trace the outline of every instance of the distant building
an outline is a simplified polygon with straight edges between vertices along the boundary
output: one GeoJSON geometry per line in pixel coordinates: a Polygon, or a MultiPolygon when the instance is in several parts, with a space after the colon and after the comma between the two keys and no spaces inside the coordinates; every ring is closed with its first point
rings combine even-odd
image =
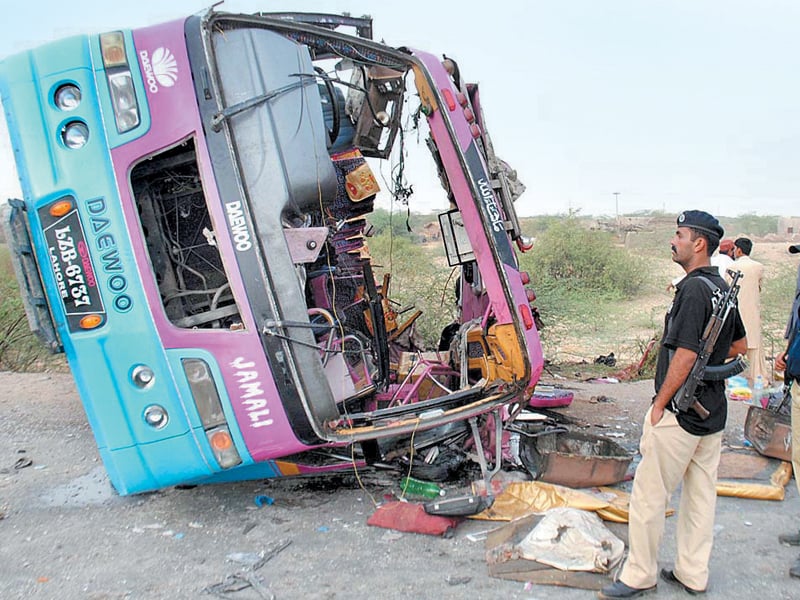
{"type": "Polygon", "coordinates": [[[800,217],[779,217],[778,222],[777,230],[778,235],[786,236],[788,238],[792,239],[796,237],[800,237],[800,217]]]}

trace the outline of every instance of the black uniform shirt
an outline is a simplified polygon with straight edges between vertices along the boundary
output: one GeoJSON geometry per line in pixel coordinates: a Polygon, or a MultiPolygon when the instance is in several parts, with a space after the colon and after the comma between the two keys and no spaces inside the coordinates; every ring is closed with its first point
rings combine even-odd
{"type": "MultiPolygon", "coordinates": [[[[702,349],[701,339],[713,310],[712,302],[716,302],[713,291],[700,277],[704,277],[724,292],[729,288],[714,265],[693,270],[677,285],[674,300],[667,314],[656,368],[655,387],[657,393],[666,377],[672,350],[683,348],[699,353],[702,349]]],[[[693,435],[706,435],[715,433],[724,429],[727,416],[727,403],[724,392],[724,381],[707,381],[699,386],[695,396],[710,413],[708,419],[703,419],[692,409],[677,414],[677,420],[682,428],[693,435]]],[[[728,314],[707,365],[720,365],[725,362],[732,342],[745,337],[745,330],[737,308],[728,314]]],[[[671,402],[666,408],[672,409],[671,402]]]]}

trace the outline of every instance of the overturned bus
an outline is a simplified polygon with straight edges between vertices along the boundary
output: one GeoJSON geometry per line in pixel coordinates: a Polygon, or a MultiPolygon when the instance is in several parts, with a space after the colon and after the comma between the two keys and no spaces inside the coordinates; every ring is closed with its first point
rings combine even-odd
{"type": "Polygon", "coordinates": [[[66,355],[110,481],[121,495],[170,486],[298,475],[379,463],[441,445],[475,444],[484,474],[500,465],[502,429],[530,396],[544,365],[525,272],[520,272],[516,252],[525,249],[507,166],[495,156],[482,111],[478,86],[463,81],[456,63],[419,51],[372,42],[372,19],[308,14],[229,14],[213,11],[157,26],[63,39],[0,61],[0,88],[24,198],[10,200],[3,219],[30,325],[49,348],[66,355]],[[444,333],[440,348],[416,348],[407,334],[425,314],[400,315],[388,295],[390,273],[379,279],[368,251],[369,220],[379,186],[371,165],[392,159],[402,141],[403,113],[411,111],[427,122],[427,145],[451,208],[438,216],[448,263],[457,270],[457,321],[439,324],[444,333]]]}

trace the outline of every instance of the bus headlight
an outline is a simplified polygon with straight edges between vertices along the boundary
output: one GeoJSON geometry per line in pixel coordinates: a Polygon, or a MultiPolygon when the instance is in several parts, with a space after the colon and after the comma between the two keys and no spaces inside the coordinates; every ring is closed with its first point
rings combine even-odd
{"type": "Polygon", "coordinates": [[[242,462],[227,425],[216,384],[209,366],[204,360],[196,358],[186,358],[181,360],[191,393],[212,451],[220,467],[224,469],[230,468],[242,462]]]}
{"type": "Polygon", "coordinates": [[[215,457],[221,468],[229,468],[237,465],[241,463],[241,458],[234,444],[227,427],[223,426],[206,431],[206,435],[215,457]]]}
{"type": "Polygon", "coordinates": [[[82,147],[87,143],[89,136],[89,130],[87,125],[81,121],[71,121],[64,126],[61,133],[62,140],[65,146],[71,149],[78,149],[82,147]]]}
{"type": "Polygon", "coordinates": [[[138,365],[131,371],[131,379],[136,386],[142,389],[146,388],[152,384],[155,378],[155,374],[151,368],[145,365],[138,365]]]}
{"type": "Polygon", "coordinates": [[[119,133],[123,133],[132,129],[138,125],[140,121],[138,106],[132,79],[130,72],[128,70],[115,73],[109,73],[108,78],[108,82],[117,128],[119,133]]]}
{"type": "Polygon", "coordinates": [[[107,80],[118,133],[124,133],[138,126],[140,122],[139,109],[132,77],[128,61],[124,35],[118,31],[100,35],[100,43],[103,62],[107,76],[107,80]]]}
{"type": "Polygon", "coordinates": [[[59,87],[54,94],[54,103],[60,110],[69,111],[75,109],[80,103],[82,99],[82,94],[80,88],[73,84],[66,84],[59,87]]]}
{"type": "Polygon", "coordinates": [[[204,428],[209,429],[225,423],[225,418],[216,385],[209,367],[204,360],[193,358],[186,358],[181,361],[191,392],[194,401],[204,428]]]}
{"type": "Polygon", "coordinates": [[[169,418],[167,411],[162,406],[154,404],[146,407],[143,414],[145,422],[152,427],[156,429],[161,429],[167,425],[169,418]]]}

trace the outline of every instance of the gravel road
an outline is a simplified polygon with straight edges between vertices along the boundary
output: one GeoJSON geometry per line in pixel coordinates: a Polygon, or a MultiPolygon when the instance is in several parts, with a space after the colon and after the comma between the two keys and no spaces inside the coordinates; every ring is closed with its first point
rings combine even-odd
{"type": "MultiPolygon", "coordinates": [[[[0,371],[0,599],[85,599],[276,598],[280,599],[455,598],[594,598],[593,591],[533,585],[488,577],[483,542],[470,540],[492,524],[467,519],[448,539],[374,528],[365,524],[376,503],[397,488],[397,477],[386,473],[366,474],[361,487],[351,475],[329,479],[262,481],[169,490],[120,498],[109,484],[69,374],[19,374],[0,371]],[[275,503],[258,507],[253,500],[258,494],[272,497],[275,503]]],[[[792,481],[783,502],[719,498],[716,539],[708,598],[754,598],[787,599],[800,597],[800,580],[789,579],[787,569],[799,551],[777,544],[776,534],[800,525],[800,501],[792,481]]],[[[641,418],[651,394],[652,382],[609,384],[560,381],[576,392],[572,406],[558,410],[585,425],[589,432],[609,434],[631,450],[636,447],[641,418]]],[[[745,405],[732,404],[726,445],[741,447],[745,405]]],[[[661,556],[666,565],[674,554],[674,519],[669,519],[661,556]]],[[[685,594],[661,584],[658,598],[682,598],[685,594]]]]}

